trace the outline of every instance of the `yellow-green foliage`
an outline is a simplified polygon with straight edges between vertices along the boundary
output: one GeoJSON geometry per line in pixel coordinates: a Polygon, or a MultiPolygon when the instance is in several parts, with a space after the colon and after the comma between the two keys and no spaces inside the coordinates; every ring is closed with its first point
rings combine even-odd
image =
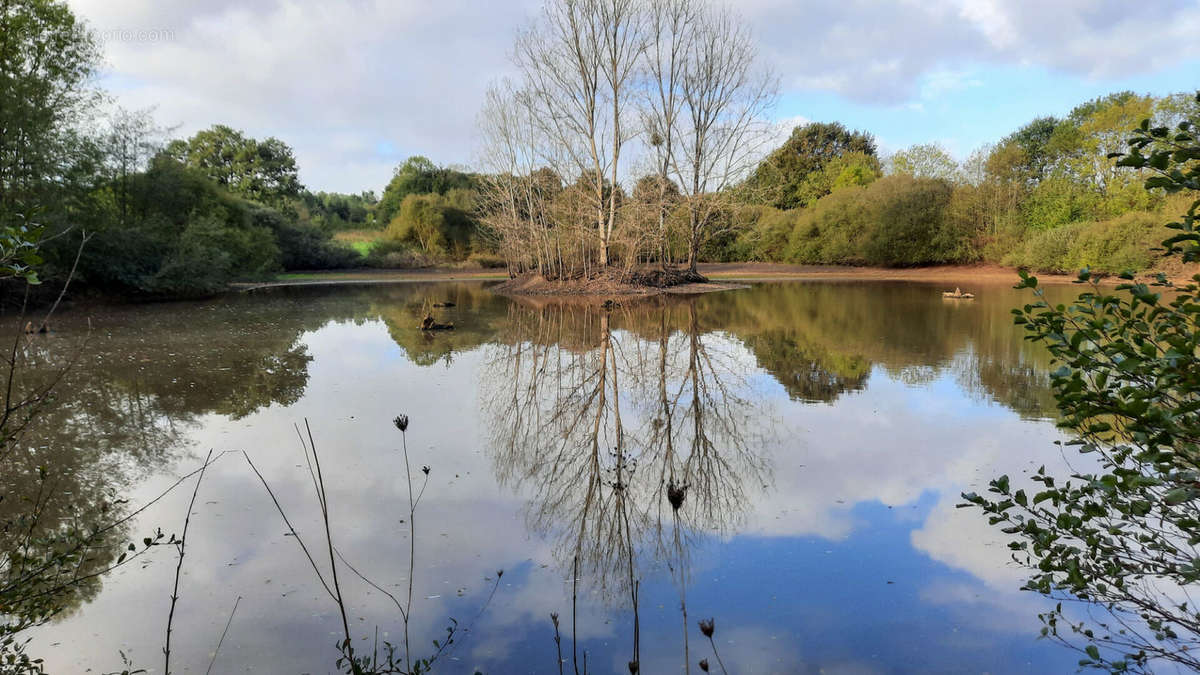
{"type": "Polygon", "coordinates": [[[403,199],[396,215],[388,225],[386,236],[393,240],[413,245],[425,254],[436,256],[447,255],[460,259],[465,258],[469,253],[476,230],[468,211],[473,207],[473,196],[468,190],[452,189],[445,195],[435,193],[423,194],[409,194],[403,199]]]}
{"type": "Polygon", "coordinates": [[[784,258],[795,223],[797,211],[785,211],[768,206],[745,206],[735,209],[733,216],[734,228],[740,233],[732,247],[730,258],[734,259],[754,261],[778,261],[784,258]]]}
{"type": "Polygon", "coordinates": [[[899,266],[949,262],[961,259],[968,249],[969,233],[959,230],[946,213],[953,189],[946,181],[895,175],[875,181],[866,187],[854,187],[838,190],[820,199],[797,216],[787,252],[789,261],[803,263],[863,263],[876,265],[899,266]]]}
{"type": "Polygon", "coordinates": [[[1036,271],[1069,273],[1087,267],[1096,272],[1117,273],[1128,271],[1141,271],[1150,267],[1154,257],[1153,249],[1171,234],[1164,226],[1164,215],[1156,212],[1131,212],[1109,220],[1075,223],[1037,234],[1003,260],[1006,264],[1029,268],[1036,271]]]}
{"type": "Polygon", "coordinates": [[[811,206],[801,211],[795,221],[786,256],[790,261],[802,263],[850,263],[863,261],[862,246],[865,226],[869,226],[870,211],[866,196],[867,187],[852,187],[836,191],[818,200],[811,206]]]}

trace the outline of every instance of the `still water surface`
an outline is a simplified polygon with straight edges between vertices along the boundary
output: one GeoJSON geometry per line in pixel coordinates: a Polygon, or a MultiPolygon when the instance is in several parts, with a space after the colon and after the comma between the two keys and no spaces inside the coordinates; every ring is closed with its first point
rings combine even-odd
{"type": "MultiPolygon", "coordinates": [[[[462,629],[439,663],[440,672],[559,673],[551,614],[559,614],[567,672],[574,648],[592,672],[627,672],[636,647],[632,588],[637,585],[637,646],[642,673],[679,672],[714,654],[695,622],[713,616],[717,648],[731,673],[1015,673],[1072,671],[1077,657],[1036,637],[1041,599],[1017,590],[1023,574],[1009,563],[1005,540],[975,511],[955,508],[962,490],[984,491],[989,477],[1061,466],[1044,353],[1011,324],[1010,309],[1030,298],[1005,286],[983,287],[972,302],[942,300],[939,288],[918,283],[772,283],[700,297],[625,302],[608,312],[593,303],[560,304],[498,297],[480,283],[274,289],[197,303],[146,305],[67,314],[38,347],[48,367],[64,359],[92,323],[84,355],[59,388],[59,406],[29,440],[31,460],[69,468],[65,492],[76,501],[122,497],[132,510],[199,465],[209,449],[225,452],[205,476],[192,516],[172,643],[175,672],[205,672],[236,600],[238,606],[211,672],[334,673],[342,620],[241,453],[249,453],[308,544],[323,544],[317,500],[294,426],[308,420],[320,454],[336,547],[360,573],[401,598],[408,591],[408,492],[396,414],[410,416],[407,440],[417,489],[431,470],[417,513],[412,640],[416,653],[430,653],[452,616],[462,629]],[[431,302],[456,304],[434,312],[458,330],[424,335],[416,326],[431,302]],[[673,510],[667,487],[687,484],[681,508],[673,510]]],[[[120,649],[137,665],[158,672],[176,556],[164,545],[90,585],[63,617],[35,633],[34,650],[54,673],[120,671],[120,649]]],[[[341,581],[359,653],[378,640],[402,641],[403,625],[392,601],[342,568],[341,581]]],[[[181,531],[191,482],[131,521],[125,539],[181,531]]]]}

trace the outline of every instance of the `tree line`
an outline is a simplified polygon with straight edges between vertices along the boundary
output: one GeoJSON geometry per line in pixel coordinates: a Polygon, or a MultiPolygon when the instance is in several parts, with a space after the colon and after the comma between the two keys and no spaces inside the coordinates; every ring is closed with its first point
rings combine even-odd
{"type": "Polygon", "coordinates": [[[829,121],[798,125],[784,140],[770,120],[778,80],[758,56],[753,37],[735,12],[702,0],[549,0],[514,40],[515,79],[497,82],[487,93],[479,118],[481,143],[476,168],[444,166],[420,155],[404,159],[380,194],[311,192],[301,183],[294,149],[276,137],[257,139],[220,123],[181,140],[155,124],[151,111],[106,111],[107,95],[93,85],[101,53],[95,37],[59,0],[19,0],[3,5],[0,83],[6,103],[0,110],[0,224],[4,266],[15,272],[62,278],[111,294],[175,297],[213,293],[232,281],[262,279],[290,270],[474,264],[575,279],[648,265],[694,268],[700,261],[762,261],[822,264],[914,265],[988,262],[1045,271],[1146,269],[1152,266],[1164,213],[1179,209],[1162,191],[1140,189],[1147,168],[1120,166],[1109,155],[1121,149],[1125,132],[1146,117],[1166,127],[1200,114],[1194,99],[1184,93],[1159,97],[1120,92],[1083,102],[1063,117],[1040,117],[959,162],[938,144],[916,145],[884,156],[872,134],[829,121]]]}

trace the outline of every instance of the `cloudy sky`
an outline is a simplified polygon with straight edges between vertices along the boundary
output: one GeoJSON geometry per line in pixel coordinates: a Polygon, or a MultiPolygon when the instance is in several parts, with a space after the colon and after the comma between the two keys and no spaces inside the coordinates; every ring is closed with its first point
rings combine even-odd
{"type": "MultiPolygon", "coordinates": [[[[411,154],[424,154],[440,164],[471,164],[475,142],[475,117],[488,82],[511,71],[508,55],[514,30],[536,12],[541,0],[204,0],[68,0],[99,34],[105,45],[106,69],[101,82],[125,108],[155,107],[157,121],[183,135],[222,122],[258,137],[275,135],[296,148],[303,182],[313,190],[381,190],[395,165],[411,154]]],[[[1200,87],[1200,57],[1193,48],[1200,29],[1200,2],[1193,0],[912,0],[738,0],[734,3],[755,29],[764,59],[782,76],[777,119],[837,121],[875,133],[884,151],[936,140],[961,158],[981,143],[993,141],[1039,114],[1063,114],[1081,101],[1119,89],[1160,94],[1200,87]]]]}

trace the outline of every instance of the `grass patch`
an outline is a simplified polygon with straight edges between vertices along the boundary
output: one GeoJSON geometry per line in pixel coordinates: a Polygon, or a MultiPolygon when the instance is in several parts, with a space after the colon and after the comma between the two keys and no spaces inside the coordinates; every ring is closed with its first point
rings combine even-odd
{"type": "Polygon", "coordinates": [[[334,233],[334,239],[349,246],[362,256],[365,257],[376,247],[385,236],[384,232],[380,230],[363,230],[345,230],[334,233]]]}

